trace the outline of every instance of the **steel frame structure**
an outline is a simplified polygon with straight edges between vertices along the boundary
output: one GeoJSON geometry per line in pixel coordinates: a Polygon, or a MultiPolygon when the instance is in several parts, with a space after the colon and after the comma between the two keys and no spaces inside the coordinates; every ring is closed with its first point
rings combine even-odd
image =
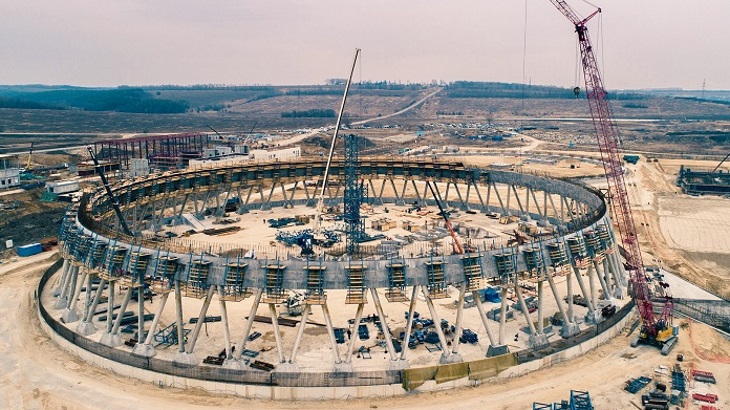
{"type": "Polygon", "coordinates": [[[149,159],[151,164],[161,168],[176,168],[185,164],[186,160],[200,157],[207,143],[208,137],[206,133],[185,133],[177,134],[147,136],[109,140],[94,142],[94,153],[100,161],[108,160],[117,161],[123,169],[129,169],[130,160],[134,158],[149,159]]]}
{"type": "Polygon", "coordinates": [[[343,219],[346,225],[346,250],[347,254],[355,257],[360,254],[359,250],[361,241],[365,235],[365,231],[364,222],[360,214],[360,208],[362,203],[365,199],[365,189],[359,178],[360,174],[359,145],[359,139],[356,135],[350,134],[345,136],[344,141],[345,145],[344,166],[344,178],[343,219]]]}

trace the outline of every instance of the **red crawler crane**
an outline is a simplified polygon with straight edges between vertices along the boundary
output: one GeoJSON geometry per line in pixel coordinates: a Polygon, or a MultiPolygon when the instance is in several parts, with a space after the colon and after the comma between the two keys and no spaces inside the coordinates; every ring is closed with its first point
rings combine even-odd
{"type": "Polygon", "coordinates": [[[586,93],[599,146],[608,185],[608,190],[615,221],[618,226],[626,256],[626,262],[630,273],[631,295],[637,306],[642,319],[642,327],[639,337],[632,342],[632,347],[641,342],[662,347],[662,353],[667,355],[678,339],[673,336],[671,324],[673,305],[672,298],[663,292],[657,296],[663,300],[663,306],[658,316],[654,311],[654,305],[647,281],[635,225],[630,206],[619,149],[619,141],[617,129],[606,96],[605,90],[586,25],[588,21],[601,12],[600,8],[582,20],[577,14],[564,0],[550,0],[555,7],[574,25],[578,38],[585,81],[586,93]]]}

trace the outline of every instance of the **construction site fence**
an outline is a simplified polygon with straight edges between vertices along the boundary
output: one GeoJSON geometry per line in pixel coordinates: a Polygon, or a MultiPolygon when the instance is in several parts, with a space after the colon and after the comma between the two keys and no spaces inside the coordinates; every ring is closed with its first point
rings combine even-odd
{"type": "MultiPolygon", "coordinates": [[[[614,326],[633,309],[634,303],[630,302],[611,317],[567,340],[560,340],[538,350],[525,350],[468,362],[395,370],[339,372],[270,372],[251,370],[228,369],[206,365],[202,365],[190,367],[178,365],[170,361],[133,355],[122,348],[112,348],[82,336],[68,328],[48,312],[40,301],[38,306],[41,317],[54,332],[71,343],[98,356],[129,366],[169,375],[214,382],[289,387],[334,387],[392,385],[400,384],[406,392],[412,390],[432,380],[439,384],[467,378],[473,381],[483,380],[497,376],[501,372],[514,366],[536,360],[584,342],[614,326]]],[[[52,275],[60,269],[63,263],[61,258],[47,269],[40,279],[37,291],[38,299],[52,275]]]]}
{"type": "Polygon", "coordinates": [[[719,329],[730,334],[730,302],[723,300],[700,300],[674,299],[674,311],[683,315],[702,322],[719,329]]]}

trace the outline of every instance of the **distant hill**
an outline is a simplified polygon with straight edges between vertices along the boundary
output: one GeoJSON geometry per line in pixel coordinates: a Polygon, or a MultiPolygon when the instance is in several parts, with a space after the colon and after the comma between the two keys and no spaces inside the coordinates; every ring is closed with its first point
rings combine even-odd
{"type": "Polygon", "coordinates": [[[185,101],[176,101],[157,98],[151,93],[140,88],[122,87],[110,89],[84,88],[61,86],[57,87],[47,86],[17,86],[2,86],[0,90],[0,108],[47,109],[63,110],[68,109],[78,109],[88,111],[110,111],[136,113],[168,114],[173,113],[185,113],[190,105],[185,101]]]}
{"type": "MultiPolygon", "coordinates": [[[[308,97],[328,97],[339,100],[345,84],[332,83],[323,85],[278,86],[263,85],[245,86],[218,85],[214,84],[185,86],[169,85],[133,87],[123,86],[115,88],[87,88],[64,85],[54,86],[33,84],[29,85],[0,86],[0,108],[45,109],[123,112],[130,113],[178,114],[190,111],[198,113],[203,112],[238,111],[242,105],[264,100],[280,101],[294,97],[300,101],[308,97]]],[[[456,81],[445,85],[444,97],[452,99],[474,98],[483,99],[498,98],[525,99],[567,99],[576,98],[573,88],[493,82],[456,81]]],[[[430,88],[433,84],[405,84],[383,81],[352,84],[350,96],[374,99],[385,97],[399,99],[405,105],[421,92],[430,88]]],[[[306,107],[296,106],[286,112],[282,110],[278,115],[299,117],[301,112],[328,110],[328,106],[306,107]]],[[[612,93],[616,99],[629,99],[633,100],[646,98],[645,94],[628,91],[612,93]]]]}

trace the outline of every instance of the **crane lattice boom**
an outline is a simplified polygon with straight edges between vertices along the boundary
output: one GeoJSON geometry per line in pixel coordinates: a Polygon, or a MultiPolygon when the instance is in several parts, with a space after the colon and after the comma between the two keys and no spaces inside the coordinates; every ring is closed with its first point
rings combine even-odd
{"type": "Polygon", "coordinates": [[[596,134],[608,185],[609,196],[614,214],[614,219],[618,226],[624,248],[632,286],[632,296],[636,303],[642,319],[643,327],[650,337],[656,337],[658,331],[668,326],[671,321],[673,303],[669,296],[658,318],[654,313],[654,309],[646,277],[635,224],[630,206],[619,149],[619,139],[616,125],[607,100],[605,90],[586,25],[589,20],[601,12],[600,8],[584,19],[580,19],[577,14],[564,0],[550,0],[575,27],[581,52],[581,61],[584,74],[586,93],[596,134]]]}

